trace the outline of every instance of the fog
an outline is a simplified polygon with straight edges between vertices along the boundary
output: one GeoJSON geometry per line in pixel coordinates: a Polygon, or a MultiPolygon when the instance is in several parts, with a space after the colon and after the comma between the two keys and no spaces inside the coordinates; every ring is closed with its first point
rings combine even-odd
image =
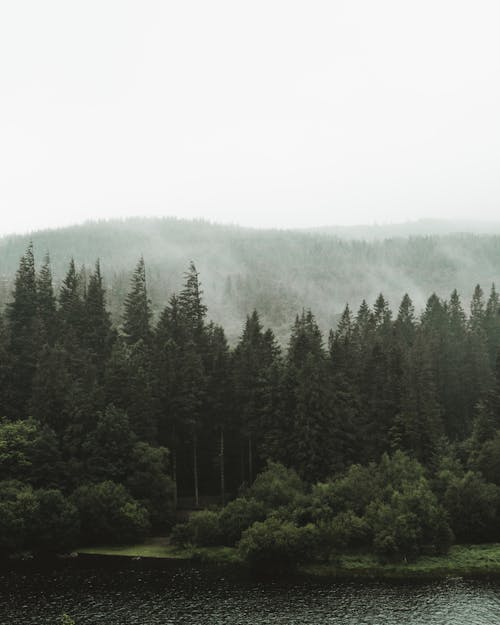
{"type": "Polygon", "coordinates": [[[0,4],[0,233],[21,232],[108,217],[173,215],[260,227],[299,228],[355,224],[386,224],[426,218],[494,220],[500,201],[500,116],[500,40],[497,35],[500,7],[494,0],[463,1],[439,0],[406,3],[395,0],[335,2],[258,1],[248,4],[225,1],[146,2],[115,0],[84,2],[19,0],[0,4]]]}
{"type": "Polygon", "coordinates": [[[85,266],[88,272],[99,257],[106,285],[108,305],[115,323],[121,324],[124,299],[129,289],[131,273],[140,256],[144,256],[155,321],[173,293],[181,289],[188,263],[193,259],[199,272],[210,319],[223,325],[232,344],[239,338],[246,315],[257,309],[266,327],[271,327],[284,345],[288,339],[291,325],[296,315],[309,308],[313,311],[326,337],[347,303],[355,314],[364,298],[371,306],[381,291],[396,312],[404,294],[409,293],[419,314],[433,291],[446,300],[454,288],[458,289],[466,311],[475,285],[480,282],[487,298],[492,283],[500,284],[500,228],[491,224],[491,234],[461,234],[457,223],[449,222],[418,222],[399,226],[343,229],[343,237],[331,234],[330,229],[311,232],[248,229],[171,219],[135,219],[95,223],[63,229],[40,231],[26,236],[4,237],[0,239],[0,308],[11,299],[14,278],[20,257],[32,239],[38,268],[48,250],[50,254],[56,290],[67,272],[70,258],[74,258],[79,268],[85,266]],[[417,236],[419,228],[436,233],[432,236],[417,236]],[[457,228],[449,234],[442,234],[443,228],[457,228]]]}

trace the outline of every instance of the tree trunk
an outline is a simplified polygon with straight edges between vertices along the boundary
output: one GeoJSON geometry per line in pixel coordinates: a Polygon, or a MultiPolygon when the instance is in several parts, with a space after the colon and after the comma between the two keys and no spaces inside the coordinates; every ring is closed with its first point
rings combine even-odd
{"type": "Polygon", "coordinates": [[[178,494],[177,477],[177,449],[176,432],[175,425],[173,429],[172,448],[173,446],[172,453],[172,478],[174,485],[174,495],[173,493],[174,501],[174,509],[177,509],[178,494]]]}
{"type": "Polygon", "coordinates": [[[253,435],[249,434],[248,439],[248,458],[249,480],[249,485],[251,485],[253,481],[253,465],[252,444],[252,436],[253,435]]]}
{"type": "Polygon", "coordinates": [[[198,469],[197,446],[197,434],[195,429],[193,432],[193,459],[194,481],[194,497],[195,507],[198,508],[199,506],[199,501],[198,478],[198,469]]]}
{"type": "Polygon", "coordinates": [[[243,485],[245,481],[245,462],[244,453],[245,451],[244,440],[240,440],[240,484],[243,485]]]}
{"type": "Polygon", "coordinates": [[[219,454],[220,462],[220,476],[221,498],[221,503],[223,507],[225,504],[225,472],[224,441],[224,429],[225,428],[221,427],[220,434],[220,456],[219,454]]]}

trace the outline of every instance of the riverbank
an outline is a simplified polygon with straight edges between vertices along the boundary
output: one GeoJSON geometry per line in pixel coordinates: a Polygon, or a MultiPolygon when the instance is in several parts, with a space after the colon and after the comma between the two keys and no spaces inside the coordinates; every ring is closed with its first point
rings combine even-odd
{"type": "MultiPolygon", "coordinates": [[[[500,543],[480,545],[454,545],[446,556],[423,556],[411,563],[380,564],[375,557],[369,554],[343,555],[333,562],[325,564],[312,564],[300,566],[297,573],[316,578],[347,578],[358,577],[391,579],[422,578],[440,578],[454,576],[477,576],[500,575],[500,543]]],[[[88,547],[79,549],[78,553],[88,555],[146,559],[151,558],[158,559],[203,562],[218,564],[244,565],[238,554],[236,549],[228,547],[180,548],[170,545],[167,537],[150,539],[142,544],[119,547],[114,546],[88,547]]]]}
{"type": "Polygon", "coordinates": [[[195,547],[183,548],[171,545],[169,541],[168,537],[155,537],[149,539],[143,543],[139,544],[124,546],[109,546],[87,547],[76,550],[78,554],[102,556],[108,556],[134,558],[147,558],[190,561],[196,560],[211,561],[215,563],[220,563],[243,564],[235,548],[219,546],[217,547],[195,547]]]}

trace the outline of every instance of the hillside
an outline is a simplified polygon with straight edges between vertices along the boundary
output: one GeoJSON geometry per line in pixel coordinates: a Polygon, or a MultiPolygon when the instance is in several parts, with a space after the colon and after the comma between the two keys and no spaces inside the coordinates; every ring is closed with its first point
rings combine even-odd
{"type": "Polygon", "coordinates": [[[372,303],[381,289],[395,308],[406,291],[410,294],[419,309],[432,291],[446,297],[455,286],[467,303],[476,282],[488,291],[491,283],[500,280],[500,235],[450,233],[445,235],[397,237],[388,239],[350,240],[324,231],[308,232],[277,230],[258,230],[167,218],[163,219],[130,219],[122,221],[97,222],[56,230],[39,231],[25,236],[8,236],[0,239],[0,273],[2,277],[0,300],[3,305],[8,299],[19,258],[32,238],[37,261],[41,262],[46,251],[50,251],[56,285],[64,275],[71,255],[79,265],[91,266],[99,257],[108,289],[109,304],[115,319],[119,319],[131,272],[142,253],[147,265],[150,295],[156,312],[161,309],[172,292],[178,289],[189,260],[193,259],[200,273],[210,317],[225,326],[232,341],[238,336],[246,314],[257,307],[265,324],[274,328],[279,337],[285,337],[296,313],[304,307],[312,307],[323,330],[333,326],[346,301],[356,310],[363,298],[372,303]]]}

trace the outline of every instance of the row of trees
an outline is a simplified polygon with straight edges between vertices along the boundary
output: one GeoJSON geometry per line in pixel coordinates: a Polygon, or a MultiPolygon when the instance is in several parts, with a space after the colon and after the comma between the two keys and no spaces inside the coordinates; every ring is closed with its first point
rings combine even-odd
{"type": "Polygon", "coordinates": [[[417,316],[410,298],[405,295],[395,316],[381,294],[372,308],[364,301],[355,315],[347,307],[326,345],[312,313],[305,310],[296,318],[286,350],[279,345],[271,330],[264,330],[256,311],[247,317],[239,342],[231,349],[222,327],[208,321],[196,266],[190,264],[180,293],[173,295],[159,317],[153,319],[143,258],[137,264],[124,305],[123,322],[116,328],[110,320],[99,262],[90,274],[79,271],[72,260],[59,292],[55,294],[48,257],[37,272],[31,245],[20,260],[11,302],[0,320],[0,414],[6,415],[0,425],[0,474],[6,480],[22,480],[33,489],[56,489],[69,498],[83,486],[111,483],[122,486],[132,501],[146,511],[147,523],[159,528],[170,523],[177,498],[189,496],[198,507],[201,495],[218,495],[222,503],[243,484],[251,484],[270,458],[296,470],[301,478],[312,484],[346,471],[352,464],[378,462],[384,454],[403,450],[434,476],[445,458],[452,458],[465,470],[480,472],[488,481],[499,485],[500,369],[496,362],[500,343],[500,301],[494,287],[486,300],[479,285],[474,292],[468,316],[455,290],[446,302],[432,294],[422,314],[417,316]]]}

